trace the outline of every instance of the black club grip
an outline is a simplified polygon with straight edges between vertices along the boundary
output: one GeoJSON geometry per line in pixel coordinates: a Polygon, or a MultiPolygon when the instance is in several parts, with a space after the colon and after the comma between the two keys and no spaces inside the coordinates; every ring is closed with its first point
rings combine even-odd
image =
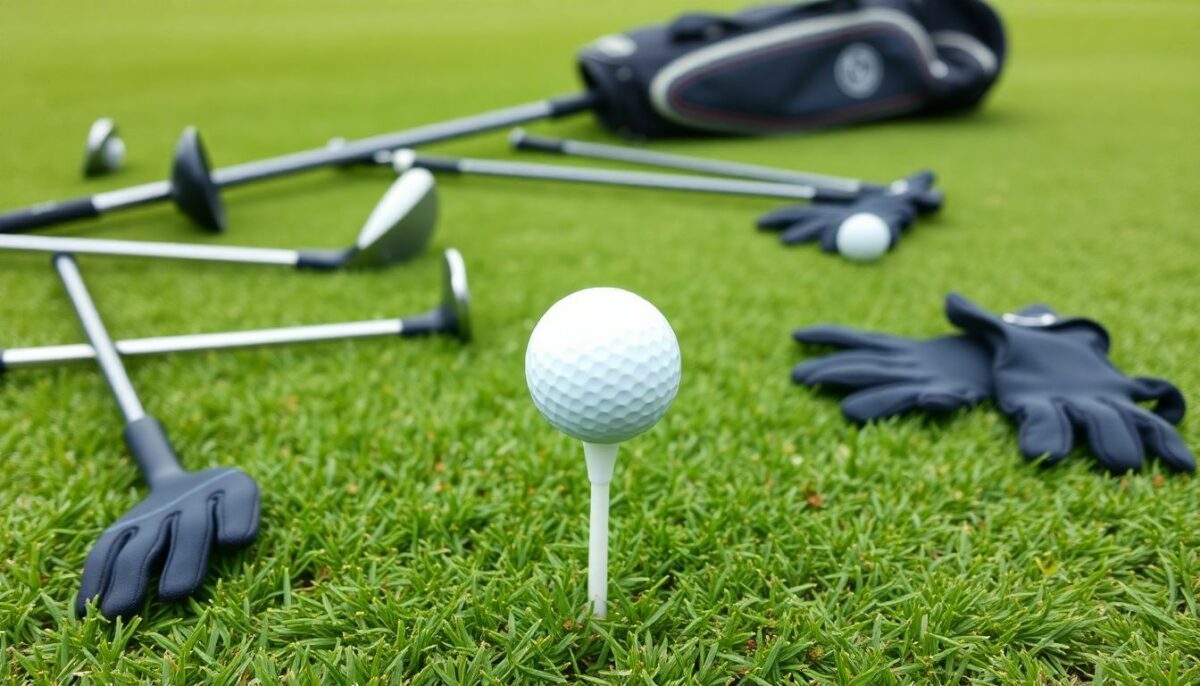
{"type": "Polygon", "coordinates": [[[161,424],[152,416],[145,416],[126,425],[124,436],[127,447],[137,463],[142,474],[146,481],[152,484],[161,477],[182,470],[179,460],[161,424]]]}
{"type": "Polygon", "coordinates": [[[565,146],[564,141],[536,136],[521,131],[513,135],[511,140],[513,147],[517,149],[559,153],[563,152],[565,146]]]}
{"type": "Polygon", "coordinates": [[[96,217],[100,214],[89,197],[57,202],[50,202],[11,212],[0,214],[0,233],[17,233],[76,220],[96,217]]]}

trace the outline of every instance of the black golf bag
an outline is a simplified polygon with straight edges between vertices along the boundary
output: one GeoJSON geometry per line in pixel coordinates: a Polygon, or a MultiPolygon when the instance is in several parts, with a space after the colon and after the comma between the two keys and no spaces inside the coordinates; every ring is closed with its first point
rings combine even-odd
{"type": "Polygon", "coordinates": [[[647,138],[699,132],[734,134],[768,134],[834,126],[903,116],[958,111],[975,107],[998,78],[1005,58],[1005,36],[999,16],[984,0],[821,0],[755,8],[731,15],[694,13],[682,15],[669,24],[645,27],[600,38],[580,51],[579,62],[584,81],[599,97],[598,115],[609,127],[628,136],[647,138]]]}

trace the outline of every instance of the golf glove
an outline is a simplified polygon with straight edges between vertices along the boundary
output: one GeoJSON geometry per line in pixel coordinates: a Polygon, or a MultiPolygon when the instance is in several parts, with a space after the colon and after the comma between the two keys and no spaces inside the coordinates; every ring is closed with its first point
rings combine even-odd
{"type": "Polygon", "coordinates": [[[949,295],[945,305],[947,319],[991,350],[991,369],[995,398],[1001,410],[1018,422],[1020,449],[1027,458],[1045,457],[1053,464],[1071,452],[1076,431],[1083,433],[1100,462],[1111,471],[1120,473],[1141,468],[1144,451],[1155,453],[1173,470],[1194,471],[1196,462],[1171,424],[1179,423],[1185,412],[1185,401],[1179,390],[1167,380],[1144,377],[1127,377],[1112,364],[1107,355],[1111,341],[1105,328],[1088,319],[1066,319],[1029,325],[1016,316],[998,317],[980,308],[958,294],[949,295]],[[1137,401],[1156,401],[1152,411],[1139,406],[1137,401]]]}
{"type": "MultiPolygon", "coordinates": [[[[923,340],[916,340],[831,325],[820,325],[796,330],[793,338],[801,343],[839,348],[837,352],[799,364],[792,371],[792,381],[808,386],[824,385],[852,391],[842,402],[843,413],[853,421],[862,422],[894,416],[916,410],[941,413],[975,405],[990,397],[992,392],[990,352],[983,343],[965,335],[952,335],[923,340]]],[[[1030,317],[1053,314],[1049,308],[1035,304],[1020,312],[1030,317]]]]}
{"type": "Polygon", "coordinates": [[[775,210],[759,218],[756,225],[761,229],[780,231],[780,241],[788,245],[818,241],[825,252],[837,252],[837,236],[842,224],[852,215],[865,213],[877,216],[887,225],[890,235],[889,247],[894,246],[919,213],[933,212],[940,208],[943,200],[943,193],[933,188],[934,176],[931,172],[920,172],[877,191],[869,191],[850,203],[817,200],[810,204],[790,206],[775,210]]]}

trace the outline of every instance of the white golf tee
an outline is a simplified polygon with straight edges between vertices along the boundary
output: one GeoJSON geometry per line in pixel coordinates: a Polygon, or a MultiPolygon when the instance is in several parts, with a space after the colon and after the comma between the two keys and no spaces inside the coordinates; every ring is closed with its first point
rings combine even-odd
{"type": "Polygon", "coordinates": [[[607,601],[609,489],[620,444],[596,444],[583,441],[591,492],[588,567],[588,596],[594,617],[605,619],[607,601]]]}

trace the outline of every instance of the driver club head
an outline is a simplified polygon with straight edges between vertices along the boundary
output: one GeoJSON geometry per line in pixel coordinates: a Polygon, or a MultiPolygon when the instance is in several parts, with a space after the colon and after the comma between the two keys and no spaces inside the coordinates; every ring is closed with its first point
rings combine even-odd
{"type": "Polygon", "coordinates": [[[95,120],[91,126],[87,138],[82,170],[85,177],[94,177],[109,174],[120,169],[123,164],[125,155],[125,143],[120,137],[115,122],[108,117],[95,120]]]}
{"type": "Polygon", "coordinates": [[[436,228],[438,206],[435,181],[431,173],[423,169],[411,169],[398,177],[374,208],[363,226],[355,245],[344,265],[348,267],[383,266],[412,258],[424,250],[436,228]]]}
{"type": "Polygon", "coordinates": [[[190,219],[204,228],[214,232],[223,232],[226,224],[225,209],[217,187],[212,179],[208,157],[202,140],[195,127],[189,126],[183,132],[176,146],[171,170],[171,195],[178,208],[190,219]]]}

